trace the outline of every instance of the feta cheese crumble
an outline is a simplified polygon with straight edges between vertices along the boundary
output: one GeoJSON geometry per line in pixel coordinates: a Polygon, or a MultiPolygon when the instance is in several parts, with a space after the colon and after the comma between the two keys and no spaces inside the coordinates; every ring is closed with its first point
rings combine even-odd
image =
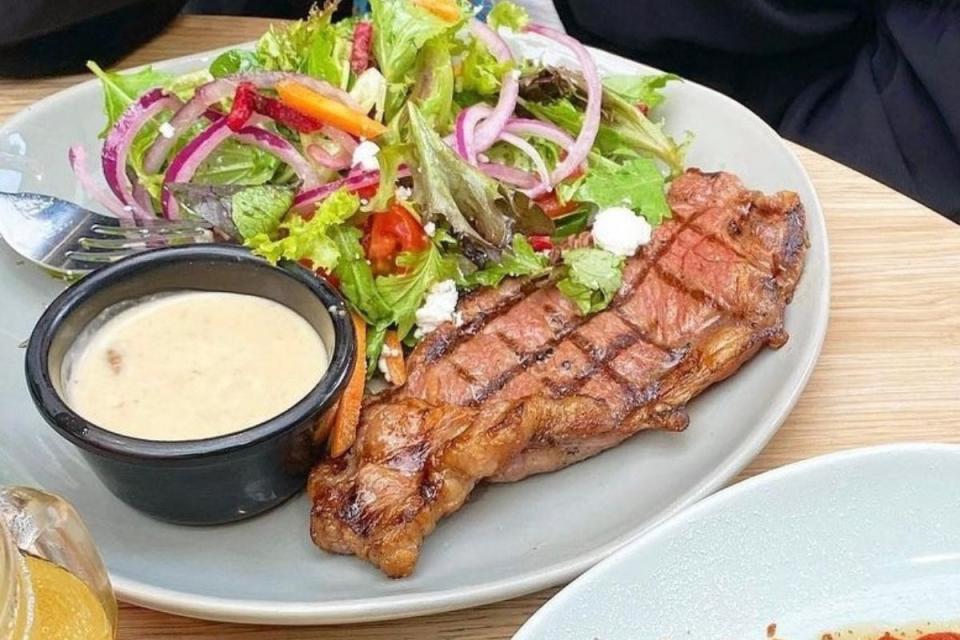
{"type": "Polygon", "coordinates": [[[457,322],[456,306],[458,301],[458,294],[455,283],[451,278],[434,284],[428,292],[423,304],[415,313],[415,319],[417,326],[414,336],[418,339],[430,333],[446,322],[457,322]]]}
{"type": "Polygon", "coordinates": [[[409,200],[412,196],[412,189],[403,185],[396,187],[395,192],[396,197],[401,200],[409,200]]]}
{"type": "Polygon", "coordinates": [[[357,145],[353,153],[351,167],[358,167],[367,172],[379,170],[379,165],[377,157],[380,149],[376,143],[366,140],[357,145]]]}
{"type": "Polygon", "coordinates": [[[599,211],[596,216],[592,230],[593,240],[597,246],[616,255],[626,257],[633,256],[641,245],[649,244],[652,233],[652,227],[643,217],[624,207],[610,207],[599,211]]]}
{"type": "Polygon", "coordinates": [[[167,139],[172,139],[175,133],[174,127],[170,123],[166,122],[159,126],[158,131],[161,136],[167,139]]]}
{"type": "Polygon", "coordinates": [[[436,232],[436,226],[434,222],[427,222],[423,227],[425,234],[430,237],[434,236],[436,232]]]}

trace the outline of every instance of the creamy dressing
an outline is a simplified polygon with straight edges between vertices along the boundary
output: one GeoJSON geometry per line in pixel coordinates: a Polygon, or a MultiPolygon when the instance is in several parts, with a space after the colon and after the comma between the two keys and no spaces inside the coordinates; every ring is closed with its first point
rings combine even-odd
{"type": "Polygon", "coordinates": [[[176,441],[206,438],[237,432],[276,416],[300,401],[317,384],[328,366],[327,352],[319,335],[303,317],[281,304],[262,297],[222,292],[177,292],[136,303],[114,313],[107,309],[108,319],[99,324],[95,319],[89,335],[81,336],[68,354],[64,394],[67,405],[90,422],[109,431],[149,440],[176,441]]]}

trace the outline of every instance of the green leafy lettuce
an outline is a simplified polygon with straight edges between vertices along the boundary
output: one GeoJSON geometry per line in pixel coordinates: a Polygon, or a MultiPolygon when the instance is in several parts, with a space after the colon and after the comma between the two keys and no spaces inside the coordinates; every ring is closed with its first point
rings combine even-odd
{"type": "Polygon", "coordinates": [[[279,234],[260,233],[246,240],[244,244],[252,248],[254,252],[272,262],[282,259],[296,261],[306,259],[311,261],[313,267],[331,271],[336,267],[340,258],[340,253],[329,233],[334,226],[346,221],[358,211],[360,204],[358,196],[341,189],[328,197],[319,204],[313,217],[308,220],[298,215],[291,216],[288,220],[279,224],[276,231],[285,233],[284,237],[274,238],[279,234]]]}
{"type": "Polygon", "coordinates": [[[270,236],[274,234],[280,224],[282,218],[292,205],[294,197],[293,189],[270,185],[261,185],[246,188],[233,194],[231,198],[231,217],[238,232],[245,239],[263,235],[270,236]]]}
{"type": "Polygon", "coordinates": [[[223,143],[204,161],[195,174],[195,180],[202,183],[228,185],[257,185],[266,183],[274,177],[280,164],[279,160],[273,155],[250,145],[246,145],[229,138],[223,143]]]}
{"type": "Polygon", "coordinates": [[[478,96],[494,96],[499,92],[503,75],[513,69],[514,65],[510,60],[500,61],[493,55],[483,42],[476,38],[470,38],[462,55],[461,69],[457,86],[458,91],[478,96]]]}
{"type": "Polygon", "coordinates": [[[232,49],[222,53],[216,57],[210,65],[209,70],[210,75],[216,78],[220,78],[257,69],[261,67],[259,59],[255,52],[245,49],[232,49]]]}
{"type": "Polygon", "coordinates": [[[535,277],[543,275],[550,271],[551,267],[547,257],[534,251],[525,237],[517,233],[513,238],[511,245],[511,250],[503,252],[500,262],[469,274],[465,277],[465,282],[468,287],[481,286],[496,286],[505,278],[509,276],[516,277],[530,276],[535,277]]]}
{"type": "Polygon", "coordinates": [[[104,99],[104,111],[108,121],[99,135],[103,138],[119,119],[128,106],[142,94],[152,88],[165,85],[173,80],[173,75],[155,70],[149,66],[144,68],[139,71],[126,73],[105,71],[92,61],[88,61],[87,66],[101,81],[104,99]]]}
{"type": "Polygon", "coordinates": [[[637,157],[622,164],[610,162],[593,164],[574,195],[577,201],[594,203],[600,208],[622,206],[633,210],[643,215],[651,225],[657,225],[665,218],[670,218],[670,210],[665,197],[664,177],[653,160],[642,157],[637,157]]]}
{"type": "Polygon", "coordinates": [[[576,304],[581,313],[585,315],[605,309],[621,286],[624,258],[598,248],[582,248],[564,251],[562,257],[563,261],[564,277],[558,281],[557,288],[567,297],[576,304]]]}
{"type": "Polygon", "coordinates": [[[373,23],[373,52],[379,67],[388,82],[397,83],[410,81],[418,52],[430,40],[450,30],[453,25],[406,0],[371,0],[370,4],[373,23]]]}
{"type": "Polygon", "coordinates": [[[679,76],[671,73],[650,75],[615,75],[603,77],[603,85],[606,89],[615,93],[622,97],[635,103],[641,103],[651,109],[660,105],[665,98],[662,91],[668,82],[681,80],[679,76]]]}
{"type": "Polygon", "coordinates": [[[497,3],[490,11],[487,18],[487,22],[492,28],[497,29],[502,26],[510,29],[514,31],[520,31],[526,27],[529,22],[529,16],[526,9],[512,2],[504,0],[497,3]]]}
{"type": "Polygon", "coordinates": [[[306,19],[298,20],[283,26],[272,25],[258,41],[255,47],[256,60],[263,69],[271,70],[303,72],[328,81],[336,86],[345,87],[349,77],[349,57],[352,46],[352,29],[355,21],[351,19],[341,20],[334,24],[331,19],[338,3],[330,2],[321,9],[314,5],[306,19]]]}
{"type": "Polygon", "coordinates": [[[448,279],[459,280],[461,276],[458,262],[455,256],[443,254],[435,243],[431,242],[426,250],[416,253],[406,252],[397,257],[397,265],[404,269],[406,273],[376,277],[376,285],[381,295],[392,311],[393,321],[397,326],[398,337],[402,340],[409,334],[415,323],[415,313],[422,304],[427,293],[434,284],[448,279]]]}
{"type": "Polygon", "coordinates": [[[454,75],[448,39],[442,38],[434,38],[429,40],[418,54],[415,69],[415,82],[410,95],[410,100],[417,105],[422,116],[435,130],[444,131],[448,130],[453,118],[453,110],[454,75]]]}

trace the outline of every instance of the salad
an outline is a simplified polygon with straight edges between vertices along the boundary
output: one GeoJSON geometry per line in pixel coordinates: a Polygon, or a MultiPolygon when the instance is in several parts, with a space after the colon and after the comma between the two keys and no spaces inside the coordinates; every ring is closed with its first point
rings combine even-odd
{"type": "Polygon", "coordinates": [[[70,163],[89,195],[124,221],[140,225],[156,218],[204,218],[225,241],[240,242],[269,261],[298,260],[337,287],[351,305],[366,356],[361,376],[381,371],[392,384],[403,383],[403,351],[445,321],[455,321],[458,296],[477,287],[496,286],[506,277],[549,278],[585,315],[605,308],[620,287],[624,263],[670,213],[665,196],[665,184],[682,170],[685,143],[670,138],[653,116],[673,75],[600,77],[588,51],[572,37],[529,22],[525,10],[508,1],[497,3],[482,22],[467,3],[456,0],[371,0],[370,14],[333,22],[336,1],[314,8],[306,19],[269,29],[251,49],[233,49],[219,55],[208,68],[178,77],[149,67],[132,73],[105,72],[91,61],[90,68],[102,81],[106,119],[100,163],[108,190],[95,180],[82,147],[71,148],[70,163]],[[512,33],[551,41],[574,57],[578,68],[570,69],[516,56],[507,43],[512,33]]]}

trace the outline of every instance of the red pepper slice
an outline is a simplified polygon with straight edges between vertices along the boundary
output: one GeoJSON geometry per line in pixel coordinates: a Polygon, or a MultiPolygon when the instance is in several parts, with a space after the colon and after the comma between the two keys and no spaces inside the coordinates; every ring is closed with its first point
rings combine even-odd
{"type": "Polygon", "coordinates": [[[395,259],[403,252],[418,252],[427,248],[429,240],[418,220],[403,206],[394,202],[387,211],[373,213],[368,218],[362,243],[375,275],[385,275],[399,272],[395,259]]]}
{"type": "Polygon", "coordinates": [[[553,249],[554,245],[550,237],[545,235],[533,235],[528,237],[528,241],[531,247],[535,251],[548,251],[553,249]]]}
{"type": "Polygon", "coordinates": [[[369,67],[371,47],[373,32],[373,26],[371,22],[361,21],[355,25],[353,36],[353,41],[350,58],[350,63],[351,69],[355,74],[359,75],[369,67]]]}
{"type": "Polygon", "coordinates": [[[296,131],[304,133],[311,133],[320,129],[323,125],[319,121],[304,115],[277,100],[260,94],[252,83],[246,82],[240,82],[235,92],[233,105],[230,112],[227,116],[227,126],[233,131],[238,131],[245,126],[254,112],[264,115],[296,131]]]}

